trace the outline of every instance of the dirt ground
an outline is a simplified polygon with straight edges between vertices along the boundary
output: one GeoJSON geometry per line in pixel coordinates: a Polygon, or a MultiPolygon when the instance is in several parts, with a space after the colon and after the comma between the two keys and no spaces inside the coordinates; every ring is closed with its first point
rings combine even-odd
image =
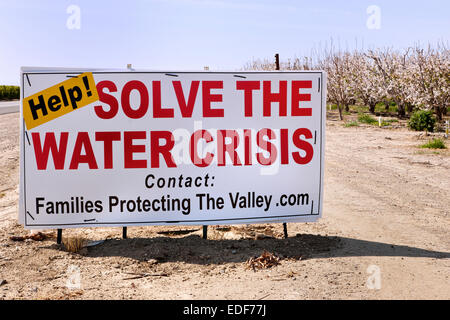
{"type": "Polygon", "coordinates": [[[408,131],[402,122],[383,128],[365,125],[345,128],[333,112],[327,121],[324,214],[318,223],[288,224],[289,239],[284,239],[282,224],[210,227],[207,240],[202,239],[202,227],[128,227],[128,239],[121,240],[121,228],[108,228],[64,230],[64,238],[79,236],[91,240],[107,240],[102,243],[82,249],[79,253],[70,253],[55,242],[55,232],[45,231],[49,238],[43,241],[12,241],[10,237],[30,235],[17,223],[19,150],[18,141],[19,114],[0,115],[0,299],[450,299],[450,150],[432,151],[416,147],[430,139],[422,133],[408,131]],[[262,254],[265,250],[274,255],[272,268],[254,269],[246,262],[262,254]]]}

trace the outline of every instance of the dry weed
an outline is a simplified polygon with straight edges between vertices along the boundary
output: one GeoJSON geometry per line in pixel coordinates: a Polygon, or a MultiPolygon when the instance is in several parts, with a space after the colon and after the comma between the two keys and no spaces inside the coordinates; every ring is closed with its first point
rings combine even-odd
{"type": "Polygon", "coordinates": [[[262,256],[250,258],[246,263],[247,267],[252,268],[255,272],[256,270],[257,269],[265,269],[270,268],[279,264],[280,258],[269,252],[265,250],[264,251],[261,255],[262,256]]]}
{"type": "Polygon", "coordinates": [[[63,243],[65,248],[68,252],[77,253],[87,244],[87,240],[85,238],[79,237],[68,237],[63,239],[63,243]]]}

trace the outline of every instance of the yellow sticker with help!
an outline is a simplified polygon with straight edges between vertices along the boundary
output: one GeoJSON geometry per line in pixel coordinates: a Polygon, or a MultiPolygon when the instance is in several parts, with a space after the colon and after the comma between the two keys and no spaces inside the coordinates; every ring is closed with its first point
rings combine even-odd
{"type": "Polygon", "coordinates": [[[87,72],[74,77],[23,99],[23,116],[28,130],[50,121],[96,101],[99,99],[92,72],[87,72]]]}

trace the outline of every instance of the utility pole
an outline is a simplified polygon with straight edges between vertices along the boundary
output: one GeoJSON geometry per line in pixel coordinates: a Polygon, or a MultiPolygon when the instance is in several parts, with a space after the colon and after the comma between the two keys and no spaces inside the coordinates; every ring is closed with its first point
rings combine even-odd
{"type": "MultiPolygon", "coordinates": [[[[208,226],[207,225],[203,225],[202,228],[202,233],[203,233],[202,237],[203,239],[207,239],[208,226]]],[[[209,66],[204,66],[204,71],[209,71],[209,66]]]]}
{"type": "MultiPolygon", "coordinates": [[[[277,52],[275,55],[275,68],[276,70],[280,70],[280,66],[279,55],[277,52]]],[[[288,238],[287,225],[287,223],[283,223],[283,227],[284,237],[286,239],[288,238]]]]}
{"type": "MultiPolygon", "coordinates": [[[[123,239],[127,239],[127,227],[123,227],[122,232],[122,237],[123,239]]],[[[132,68],[132,64],[127,64],[127,69],[129,70],[133,70],[132,68]]]]}

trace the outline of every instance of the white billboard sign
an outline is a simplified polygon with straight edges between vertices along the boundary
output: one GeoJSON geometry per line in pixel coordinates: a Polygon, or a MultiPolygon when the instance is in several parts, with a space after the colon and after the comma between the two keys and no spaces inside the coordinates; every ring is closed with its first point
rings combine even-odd
{"type": "Polygon", "coordinates": [[[127,71],[21,68],[21,111],[20,198],[19,221],[28,229],[84,227],[191,224],[197,225],[280,222],[314,222],[322,215],[324,158],[326,77],[323,71],[255,72],[183,72],[127,71]]]}

